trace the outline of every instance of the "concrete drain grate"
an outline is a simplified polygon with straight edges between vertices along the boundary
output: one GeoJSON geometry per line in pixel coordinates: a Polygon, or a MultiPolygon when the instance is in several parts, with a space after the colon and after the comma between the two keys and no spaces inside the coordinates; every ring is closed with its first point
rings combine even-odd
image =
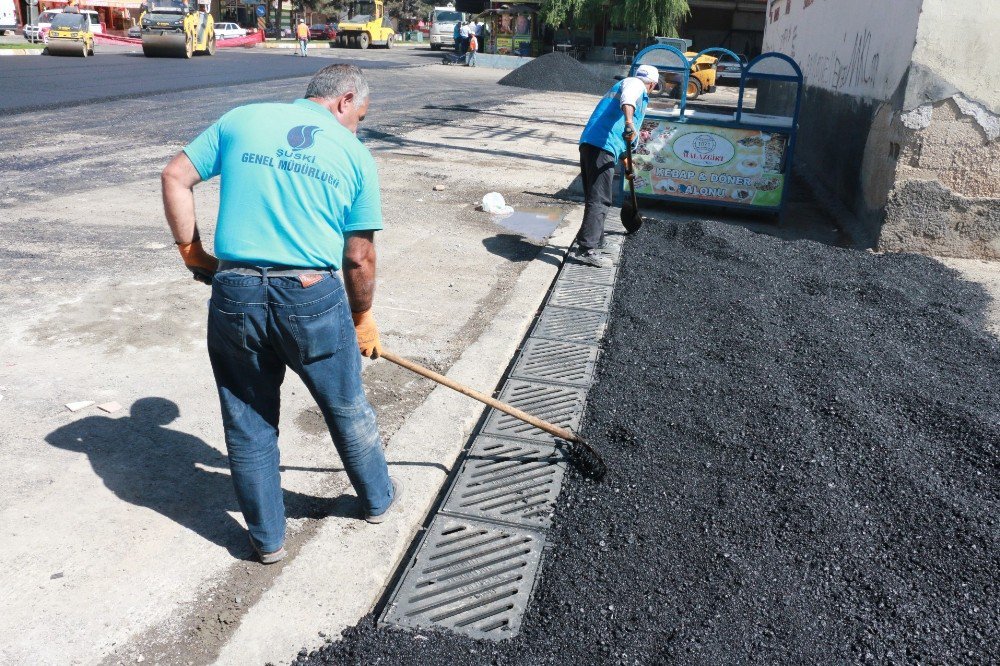
{"type": "MultiPolygon", "coordinates": [[[[471,638],[499,640],[517,635],[537,577],[548,527],[568,464],[551,435],[494,409],[468,450],[442,504],[401,577],[380,620],[386,624],[407,628],[446,628],[471,638]]],[[[583,417],[588,387],[592,384],[613,292],[617,267],[597,268],[566,260],[544,309],[524,345],[498,398],[551,423],[576,431],[583,417]]],[[[620,255],[624,236],[612,233],[606,238],[609,255],[620,255]]]]}
{"type": "Polygon", "coordinates": [[[532,337],[543,338],[597,345],[603,336],[607,318],[605,313],[594,311],[546,306],[532,333],[532,337]]]}
{"type": "Polygon", "coordinates": [[[609,310],[612,298],[613,288],[608,285],[601,285],[578,282],[565,282],[557,285],[549,299],[548,304],[553,306],[596,310],[605,312],[609,310]]]}
{"type": "Polygon", "coordinates": [[[601,284],[611,286],[614,284],[617,267],[613,265],[605,268],[597,268],[581,263],[567,261],[564,266],[560,274],[560,284],[564,281],[583,282],[594,284],[601,284]]]}
{"type": "Polygon", "coordinates": [[[511,373],[511,377],[529,380],[563,383],[587,387],[592,381],[599,352],[597,347],[539,338],[530,338],[522,350],[517,362],[511,373]]]}
{"type": "Polygon", "coordinates": [[[441,511],[535,527],[548,528],[565,471],[565,462],[562,454],[550,446],[526,442],[488,437],[479,437],[469,454],[441,511]]]}
{"type": "MultiPolygon", "coordinates": [[[[585,389],[560,386],[510,379],[500,394],[499,399],[548,422],[575,431],[581,421],[585,405],[586,393],[585,389]]],[[[507,414],[494,410],[490,414],[483,429],[484,433],[495,435],[553,442],[551,435],[507,414]]]]}
{"type": "Polygon", "coordinates": [[[383,622],[408,628],[447,628],[471,637],[499,640],[516,635],[533,588],[545,541],[543,533],[528,529],[500,525],[439,514],[428,529],[421,546],[382,617],[383,622]]]}

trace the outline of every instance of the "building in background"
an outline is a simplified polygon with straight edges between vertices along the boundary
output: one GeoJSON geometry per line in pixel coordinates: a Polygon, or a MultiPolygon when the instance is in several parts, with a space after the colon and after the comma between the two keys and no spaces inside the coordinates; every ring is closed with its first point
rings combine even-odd
{"type": "MultiPolygon", "coordinates": [[[[858,243],[891,251],[914,251],[949,256],[1000,259],[1000,85],[1000,3],[977,0],[769,0],[763,49],[784,52],[796,60],[804,71],[805,87],[795,160],[810,183],[846,209],[848,228],[858,243]]],[[[760,105],[779,102],[765,85],[760,89],[760,105]]]]}

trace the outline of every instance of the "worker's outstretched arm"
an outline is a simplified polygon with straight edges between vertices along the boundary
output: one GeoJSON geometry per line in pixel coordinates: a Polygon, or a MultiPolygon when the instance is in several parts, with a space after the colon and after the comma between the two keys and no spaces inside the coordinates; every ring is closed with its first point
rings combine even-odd
{"type": "Polygon", "coordinates": [[[360,351],[363,356],[377,358],[382,350],[378,330],[371,312],[375,286],[376,262],[376,254],[373,231],[360,231],[347,234],[345,241],[343,271],[345,286],[351,309],[360,351]]]}
{"type": "Polygon", "coordinates": [[[211,284],[212,277],[218,269],[218,260],[203,250],[196,223],[193,187],[201,181],[200,175],[186,154],[182,152],[173,158],[164,169],[161,175],[162,193],[165,214],[176,244],[186,266],[198,281],[211,284]]]}

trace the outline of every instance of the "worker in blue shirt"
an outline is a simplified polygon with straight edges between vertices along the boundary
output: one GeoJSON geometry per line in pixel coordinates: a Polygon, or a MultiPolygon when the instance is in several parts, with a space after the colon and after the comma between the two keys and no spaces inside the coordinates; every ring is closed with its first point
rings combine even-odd
{"type": "Polygon", "coordinates": [[[585,197],[584,219],[577,237],[576,260],[597,267],[608,267],[612,262],[600,252],[606,217],[612,202],[613,177],[616,164],[626,151],[626,141],[635,142],[636,128],[641,126],[648,104],[648,95],[659,82],[659,71],[651,65],[640,65],[633,76],[624,79],[613,86],[597,105],[582,134],[579,147],[582,179],[585,197]]]}
{"type": "Polygon", "coordinates": [[[378,330],[371,313],[375,276],[374,232],[382,228],[380,190],[374,159],[355,134],[369,107],[369,85],[359,67],[334,64],[319,71],[309,83],[305,97],[292,103],[251,104],[229,111],[175,156],[161,174],[166,217],[183,260],[196,279],[213,284],[208,317],[208,350],[219,393],[230,465],[237,498],[247,523],[252,546],[263,563],[270,564],[284,558],[285,518],[279,471],[278,428],[280,388],[287,368],[299,375],[320,407],[347,474],[365,509],[368,522],[381,522],[401,495],[400,483],[389,476],[374,412],[365,396],[361,379],[361,355],[376,359],[381,349],[378,330]],[[215,258],[203,249],[196,224],[193,188],[200,182],[221,175],[220,205],[214,240],[215,258]],[[336,272],[343,268],[343,284],[336,272]]]}

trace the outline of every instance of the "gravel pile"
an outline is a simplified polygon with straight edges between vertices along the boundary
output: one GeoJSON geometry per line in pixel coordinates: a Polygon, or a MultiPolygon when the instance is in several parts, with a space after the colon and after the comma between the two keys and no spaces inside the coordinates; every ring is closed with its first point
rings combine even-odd
{"type": "Polygon", "coordinates": [[[597,95],[604,95],[614,83],[612,79],[601,76],[588,68],[575,59],[563,53],[554,52],[538,57],[514,70],[499,81],[501,85],[514,86],[536,90],[581,93],[597,95]]]}
{"type": "Polygon", "coordinates": [[[805,242],[789,243],[722,224],[695,222],[649,226],[627,245],[607,345],[591,395],[585,433],[606,454],[610,475],[600,486],[572,477],[563,489],[540,582],[519,637],[501,644],[479,643],[450,635],[377,630],[369,617],[337,643],[300,660],[312,664],[718,664],[999,663],[1000,538],[1000,345],[984,329],[985,294],[933,260],[911,255],[872,255],[805,242]]]}

